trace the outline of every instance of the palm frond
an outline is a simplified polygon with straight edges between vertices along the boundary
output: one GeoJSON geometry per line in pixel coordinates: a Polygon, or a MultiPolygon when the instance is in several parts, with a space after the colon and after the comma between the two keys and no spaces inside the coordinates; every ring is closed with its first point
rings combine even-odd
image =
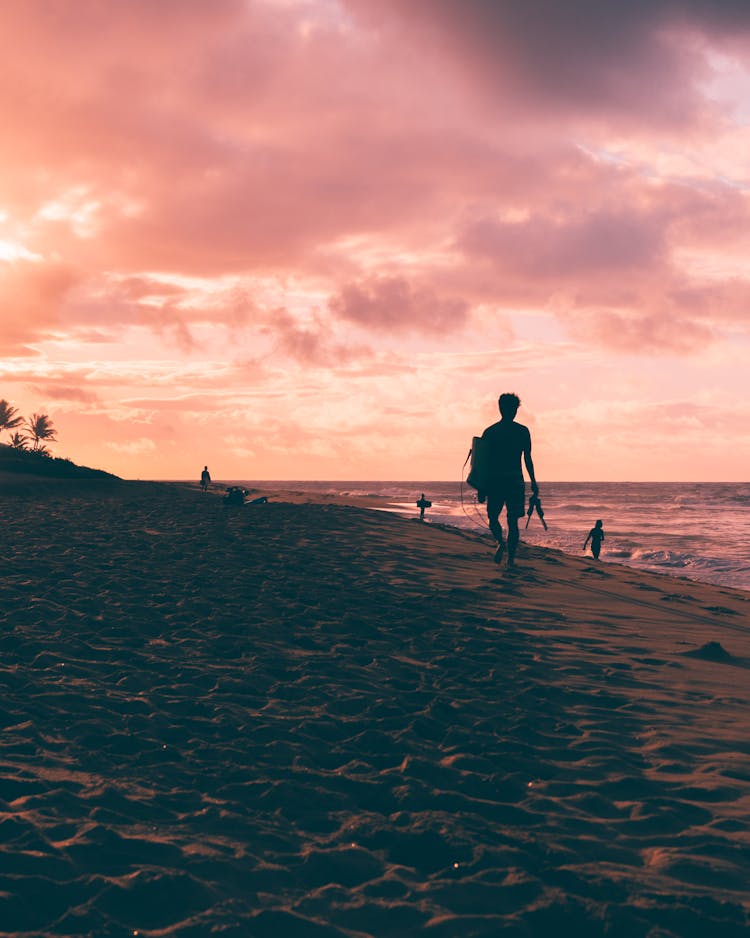
{"type": "Polygon", "coordinates": [[[45,440],[50,441],[56,440],[56,432],[51,420],[47,414],[40,414],[34,413],[31,417],[27,419],[25,426],[34,441],[33,450],[39,451],[47,448],[41,446],[41,441],[45,440]]]}
{"type": "Polygon", "coordinates": [[[4,399],[0,399],[0,431],[5,430],[11,430],[18,426],[23,422],[23,418],[18,413],[17,408],[10,405],[8,401],[4,399]]]}

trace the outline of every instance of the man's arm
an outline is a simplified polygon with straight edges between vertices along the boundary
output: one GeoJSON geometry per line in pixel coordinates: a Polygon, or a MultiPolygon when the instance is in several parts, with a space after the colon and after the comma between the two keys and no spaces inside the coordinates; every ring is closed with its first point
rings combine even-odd
{"type": "Polygon", "coordinates": [[[531,484],[531,489],[534,494],[538,494],[538,486],[535,477],[535,473],[534,466],[531,454],[531,440],[530,435],[527,431],[523,452],[523,457],[526,468],[531,484]]]}

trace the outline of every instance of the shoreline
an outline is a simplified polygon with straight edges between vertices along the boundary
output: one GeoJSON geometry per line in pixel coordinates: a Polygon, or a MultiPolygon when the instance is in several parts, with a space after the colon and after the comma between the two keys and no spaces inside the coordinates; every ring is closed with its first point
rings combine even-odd
{"type": "MultiPolygon", "coordinates": [[[[249,489],[254,495],[267,495],[272,498],[297,504],[301,503],[321,501],[328,504],[352,505],[390,513],[404,520],[417,520],[418,513],[411,503],[406,504],[401,500],[380,494],[364,495],[348,495],[312,492],[297,488],[284,488],[259,483],[249,489]]],[[[635,563],[628,563],[606,551],[599,563],[606,566],[617,566],[650,576],[664,577],[671,581],[701,584],[738,591],[750,596],[750,586],[711,582],[706,576],[691,576],[673,569],[649,570],[635,563]]],[[[470,527],[448,521],[435,521],[427,517],[424,522],[434,527],[442,527],[467,534],[471,533],[480,540],[485,535],[492,543],[482,506],[474,506],[476,517],[463,513],[475,527],[470,527]]],[[[558,546],[551,546],[525,541],[523,529],[521,532],[521,544],[560,553],[567,557],[582,559],[595,564],[594,558],[577,550],[570,551],[558,546]]],[[[167,484],[185,485],[192,489],[197,484],[192,482],[176,482],[167,484]]],[[[223,491],[224,483],[213,483],[217,488],[221,486],[223,491]]],[[[232,482],[226,484],[249,484],[232,482]]]]}
{"type": "Polygon", "coordinates": [[[513,573],[493,565],[491,546],[477,535],[323,497],[276,496],[268,504],[231,508],[189,483],[123,481],[109,486],[70,485],[0,497],[0,628],[4,732],[0,754],[0,798],[4,835],[0,923],[11,932],[100,938],[125,932],[193,938],[214,928],[260,936],[286,934],[384,938],[423,933],[444,938],[563,933],[735,937],[750,928],[746,879],[750,823],[750,687],[750,597],[742,591],[666,577],[521,544],[513,573]]]}

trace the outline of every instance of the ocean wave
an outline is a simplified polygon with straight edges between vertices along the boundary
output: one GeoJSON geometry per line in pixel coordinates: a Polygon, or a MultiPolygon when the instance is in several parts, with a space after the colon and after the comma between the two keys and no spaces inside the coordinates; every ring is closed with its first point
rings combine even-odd
{"type": "Polygon", "coordinates": [[[653,549],[637,548],[630,554],[630,559],[634,561],[655,566],[680,567],[684,567],[693,566],[698,559],[694,553],[690,552],[677,551],[666,549],[653,549]]]}
{"type": "Polygon", "coordinates": [[[587,503],[565,503],[559,504],[549,503],[549,510],[562,511],[571,511],[569,512],[580,511],[590,513],[596,513],[605,514],[614,510],[611,505],[599,505],[587,503]]]}
{"type": "Polygon", "coordinates": [[[364,489],[362,490],[345,490],[332,492],[330,493],[341,497],[356,497],[377,498],[384,499],[389,497],[388,492],[372,492],[364,489]]]}

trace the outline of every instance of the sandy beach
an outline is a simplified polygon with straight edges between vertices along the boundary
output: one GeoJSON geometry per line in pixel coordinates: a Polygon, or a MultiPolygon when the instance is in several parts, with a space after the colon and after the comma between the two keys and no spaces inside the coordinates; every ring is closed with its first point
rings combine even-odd
{"type": "Polygon", "coordinates": [[[515,572],[496,567],[489,539],[332,500],[272,493],[269,504],[227,508],[219,495],[176,484],[11,481],[3,477],[0,498],[0,688],[0,935],[334,938],[602,935],[657,938],[747,936],[750,921],[750,593],[637,573],[630,569],[521,545],[515,572]]]}

